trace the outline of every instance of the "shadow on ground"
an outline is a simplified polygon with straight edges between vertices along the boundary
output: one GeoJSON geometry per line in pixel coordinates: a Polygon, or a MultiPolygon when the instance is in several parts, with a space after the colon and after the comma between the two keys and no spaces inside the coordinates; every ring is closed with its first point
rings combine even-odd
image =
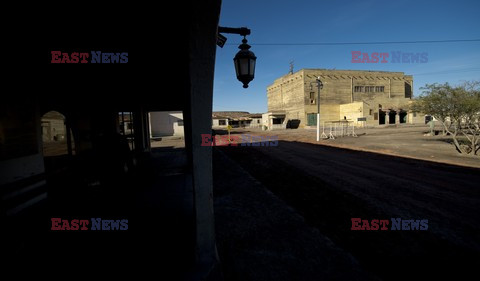
{"type": "MultiPolygon", "coordinates": [[[[480,263],[480,217],[480,192],[478,185],[480,174],[478,169],[462,167],[364,152],[354,151],[303,143],[280,141],[277,147],[250,147],[244,146],[215,148],[236,162],[258,182],[272,192],[305,219],[306,225],[318,229],[319,235],[327,237],[335,246],[351,254],[360,264],[361,270],[385,280],[408,280],[415,279],[438,280],[448,278],[464,281],[474,275],[480,263]],[[389,219],[393,217],[408,219],[429,219],[429,229],[424,231],[351,231],[351,218],[376,219],[389,219]]],[[[229,190],[246,188],[233,185],[222,175],[238,167],[225,165],[216,156],[214,160],[214,176],[225,181],[215,180],[215,195],[219,204],[225,206],[216,210],[219,251],[225,265],[226,276],[235,276],[242,267],[236,266],[241,262],[255,267],[255,263],[274,263],[281,259],[282,275],[287,276],[298,271],[298,260],[293,257],[289,264],[282,255],[296,255],[311,245],[307,238],[302,244],[297,241],[304,239],[275,226],[267,229],[271,236],[276,238],[256,236],[271,219],[272,213],[251,214],[243,216],[245,206],[236,205],[238,192],[229,190]],[[275,241],[277,247],[289,250],[265,254],[254,250],[264,244],[269,244],[275,241]],[[230,213],[234,207],[239,215],[233,218],[224,218],[222,212],[228,207],[230,213]],[[251,250],[252,255],[238,257],[232,254],[246,251],[251,250]],[[223,222],[238,230],[224,229],[223,222]],[[227,237],[223,237],[223,232],[228,232],[227,237]]],[[[310,257],[304,259],[301,268],[318,266],[310,257]]],[[[338,270],[348,270],[340,259],[338,264],[330,264],[338,270]]],[[[273,264],[269,264],[257,270],[272,273],[273,264]]],[[[257,190],[250,188],[250,200],[255,203],[257,190]]],[[[265,280],[279,280],[263,272],[265,280]]],[[[303,276],[308,278],[310,271],[305,271],[303,276]]],[[[254,280],[254,278],[237,279],[230,280],[254,280]]],[[[269,202],[258,202],[259,207],[269,202]]],[[[292,224],[291,228],[297,228],[299,224],[292,224]]],[[[324,253],[318,252],[319,259],[324,253]]]]}
{"type": "MultiPolygon", "coordinates": [[[[186,170],[186,155],[184,149],[174,149],[165,147],[152,150],[151,155],[144,155],[138,158],[137,166],[126,175],[110,170],[108,166],[92,165],[92,161],[83,162],[79,157],[68,163],[63,159],[64,168],[53,172],[47,176],[47,185],[48,197],[45,202],[20,214],[2,219],[3,239],[2,252],[7,258],[4,273],[10,272],[19,278],[24,275],[37,277],[47,275],[52,279],[67,279],[72,276],[82,275],[113,278],[131,275],[143,279],[154,277],[177,280],[194,266],[194,253],[193,192],[187,188],[189,179],[186,170]],[[51,218],[60,218],[66,220],[96,218],[118,220],[128,220],[128,230],[115,230],[53,231],[51,218]]],[[[58,159],[51,158],[45,163],[58,163],[58,159]]]]}

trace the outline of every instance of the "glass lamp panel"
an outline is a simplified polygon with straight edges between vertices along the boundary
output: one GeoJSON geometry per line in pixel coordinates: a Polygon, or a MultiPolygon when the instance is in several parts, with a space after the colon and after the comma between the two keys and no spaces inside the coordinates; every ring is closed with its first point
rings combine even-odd
{"type": "Polygon", "coordinates": [[[241,76],[248,75],[249,69],[248,65],[249,59],[247,58],[242,58],[239,60],[240,66],[240,74],[241,76]]]}

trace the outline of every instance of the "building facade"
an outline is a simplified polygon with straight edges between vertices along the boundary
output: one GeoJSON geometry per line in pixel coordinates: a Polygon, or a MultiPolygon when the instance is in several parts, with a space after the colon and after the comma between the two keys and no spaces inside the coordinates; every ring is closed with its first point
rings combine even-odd
{"type": "Polygon", "coordinates": [[[407,123],[413,124],[423,122],[423,117],[407,110],[413,96],[413,76],[400,72],[341,70],[311,69],[303,69],[294,73],[285,75],[275,80],[273,84],[267,87],[268,111],[272,117],[272,124],[286,124],[294,120],[299,123],[299,127],[315,126],[317,122],[318,101],[320,103],[320,122],[331,122],[343,120],[347,120],[358,126],[370,126],[407,123]],[[323,87],[320,91],[320,102],[318,98],[317,77],[322,81],[323,87]]]}

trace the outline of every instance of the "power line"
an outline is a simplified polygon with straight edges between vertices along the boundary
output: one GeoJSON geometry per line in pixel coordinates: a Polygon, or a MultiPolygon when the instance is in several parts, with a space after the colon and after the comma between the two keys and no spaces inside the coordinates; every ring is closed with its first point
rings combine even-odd
{"type": "MultiPolygon", "coordinates": [[[[249,43],[250,45],[255,46],[322,46],[345,45],[375,45],[398,44],[420,44],[443,43],[447,43],[470,42],[480,42],[480,39],[453,39],[449,40],[435,40],[413,41],[388,41],[366,42],[322,42],[300,43],[249,43]]],[[[237,45],[239,44],[233,43],[228,43],[225,45],[237,45]]]]}
{"type": "Polygon", "coordinates": [[[480,68],[467,68],[465,69],[447,70],[433,72],[421,73],[416,74],[412,74],[412,76],[431,75],[451,74],[470,72],[475,72],[480,71],[480,68]]]}

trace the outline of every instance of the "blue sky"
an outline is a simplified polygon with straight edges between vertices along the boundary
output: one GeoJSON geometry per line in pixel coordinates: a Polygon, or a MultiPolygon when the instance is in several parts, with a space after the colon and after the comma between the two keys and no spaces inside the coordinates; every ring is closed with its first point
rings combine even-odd
{"type": "Polygon", "coordinates": [[[355,1],[267,0],[223,0],[220,21],[220,26],[233,27],[249,27],[252,33],[247,39],[257,57],[257,67],[254,79],[246,90],[236,78],[233,63],[233,58],[238,50],[242,37],[234,34],[223,34],[228,38],[227,43],[223,48],[217,48],[213,105],[213,111],[236,110],[254,112],[267,112],[266,88],[277,78],[288,73],[290,61],[294,60],[294,71],[306,68],[400,71],[414,76],[414,95],[418,96],[420,92],[419,88],[428,83],[447,83],[456,84],[466,80],[480,80],[480,41],[475,42],[363,45],[306,46],[298,45],[254,45],[267,43],[288,44],[334,42],[424,41],[429,40],[480,39],[480,1],[476,0],[437,1],[409,0],[384,1],[376,0],[355,1]],[[428,63],[375,63],[352,63],[351,51],[360,51],[365,53],[398,51],[416,53],[428,52],[428,63]]]}

